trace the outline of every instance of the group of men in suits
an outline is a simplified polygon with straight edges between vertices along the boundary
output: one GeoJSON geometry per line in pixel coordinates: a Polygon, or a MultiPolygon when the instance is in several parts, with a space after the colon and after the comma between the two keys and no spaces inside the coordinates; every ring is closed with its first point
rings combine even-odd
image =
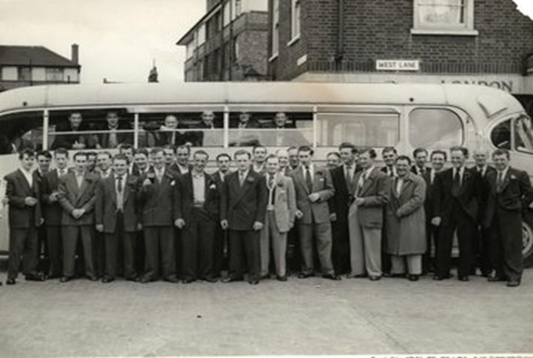
{"type": "Polygon", "coordinates": [[[273,274],[280,281],[287,281],[289,269],[295,268],[290,250],[298,250],[298,277],[304,279],[315,275],[317,271],[326,279],[340,280],[341,274],[351,278],[367,277],[374,282],[386,275],[417,280],[421,274],[434,270],[434,281],[451,278],[451,257],[453,238],[457,237],[459,245],[458,279],[467,282],[477,266],[490,281],[506,280],[511,288],[519,286],[522,274],[521,237],[522,212],[533,202],[533,192],[527,173],[510,168],[508,151],[498,150],[491,154],[495,167],[487,166],[488,154],[482,151],[474,152],[476,167],[467,169],[468,149],[460,147],[450,148],[452,168],[444,169],[448,153],[437,149],[430,154],[420,147],[413,152],[414,166],[408,156],[399,156],[395,148],[387,147],[382,150],[383,168],[376,167],[377,154],[374,149],[342,143],[338,152],[339,164],[326,168],[313,163],[314,150],[309,146],[293,147],[268,155],[266,147],[256,146],[253,151],[237,150],[232,158],[224,153],[216,156],[218,171],[209,175],[205,170],[210,157],[206,151],[196,150],[190,163],[190,146],[132,150],[131,146],[125,146],[113,157],[107,152],[98,152],[94,171],[85,152],[76,152],[73,157],[74,168],[68,168],[69,151],[58,147],[53,154],[55,168],[49,171],[51,153],[37,153],[39,169],[32,171],[36,155],[30,148],[20,152],[21,168],[6,176],[10,231],[10,253],[7,284],[15,284],[21,260],[26,280],[41,280],[60,277],[61,282],[71,281],[81,271],[91,280],[114,281],[120,273],[128,280],[148,283],[161,278],[169,282],[190,283],[199,280],[214,282],[219,278],[228,257],[226,282],[247,280],[254,285],[273,274]],[[44,273],[39,270],[39,229],[43,233],[49,264],[44,273]],[[237,171],[228,170],[234,159],[237,171]]]}

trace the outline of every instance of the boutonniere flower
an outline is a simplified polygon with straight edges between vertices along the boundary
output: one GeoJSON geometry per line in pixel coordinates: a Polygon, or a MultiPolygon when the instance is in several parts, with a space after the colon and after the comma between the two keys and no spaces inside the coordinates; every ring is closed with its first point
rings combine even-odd
{"type": "Polygon", "coordinates": [[[155,173],[151,172],[148,172],[147,177],[149,179],[155,179],[155,173]]]}
{"type": "Polygon", "coordinates": [[[170,186],[175,186],[175,180],[173,180],[170,182],[170,186]]]}
{"type": "Polygon", "coordinates": [[[247,180],[248,182],[253,183],[254,182],[254,178],[252,177],[248,177],[247,180]]]}
{"type": "Polygon", "coordinates": [[[518,178],[514,175],[511,175],[510,178],[510,180],[515,180],[518,178]]]}
{"type": "Polygon", "coordinates": [[[279,182],[277,185],[278,187],[283,188],[284,185],[283,182],[279,182]]]}
{"type": "Polygon", "coordinates": [[[322,171],[318,171],[317,170],[316,175],[323,175],[323,172],[322,171]]]}
{"type": "Polygon", "coordinates": [[[216,189],[216,185],[217,184],[213,183],[208,187],[211,189],[216,189]]]}

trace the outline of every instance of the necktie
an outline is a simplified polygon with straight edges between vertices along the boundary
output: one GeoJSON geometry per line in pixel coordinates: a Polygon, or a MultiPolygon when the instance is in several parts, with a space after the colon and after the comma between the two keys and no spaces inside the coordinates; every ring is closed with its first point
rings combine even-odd
{"type": "Polygon", "coordinates": [[[271,189],[273,188],[274,182],[274,175],[269,175],[268,184],[268,188],[271,189]]]}
{"type": "Polygon", "coordinates": [[[398,177],[396,187],[397,195],[400,196],[403,184],[403,179],[399,178],[398,177]]]}
{"type": "Polygon", "coordinates": [[[390,173],[388,173],[390,177],[394,177],[394,172],[391,166],[390,168],[389,166],[388,171],[390,173]]]}
{"type": "Polygon", "coordinates": [[[309,193],[312,193],[312,184],[313,186],[311,175],[309,166],[306,166],[306,185],[308,189],[309,193]]]}
{"type": "Polygon", "coordinates": [[[123,185],[122,180],[123,182],[123,176],[118,176],[117,179],[117,210],[119,211],[123,211],[123,185]]]}
{"type": "Polygon", "coordinates": [[[498,172],[497,185],[497,191],[499,194],[502,190],[502,186],[504,178],[502,170],[498,172]]]}
{"type": "Polygon", "coordinates": [[[349,190],[351,188],[352,178],[352,169],[351,165],[347,165],[346,167],[345,176],[346,185],[349,190]]]}
{"type": "Polygon", "coordinates": [[[158,183],[161,183],[162,179],[162,170],[158,170],[156,175],[157,177],[158,183]]]}
{"type": "Polygon", "coordinates": [[[452,195],[455,197],[457,197],[459,193],[460,187],[460,177],[459,170],[456,170],[455,173],[453,180],[452,189],[452,195]]]}
{"type": "Polygon", "coordinates": [[[360,195],[366,179],[366,173],[362,173],[358,182],[357,191],[357,196],[359,196],[360,195]]]}
{"type": "Polygon", "coordinates": [[[123,184],[122,182],[123,178],[122,176],[118,176],[117,179],[118,183],[117,184],[117,189],[119,193],[122,193],[123,191],[123,184]]]}
{"type": "Polygon", "coordinates": [[[239,173],[239,182],[241,187],[243,186],[244,180],[244,173],[239,173]]]}

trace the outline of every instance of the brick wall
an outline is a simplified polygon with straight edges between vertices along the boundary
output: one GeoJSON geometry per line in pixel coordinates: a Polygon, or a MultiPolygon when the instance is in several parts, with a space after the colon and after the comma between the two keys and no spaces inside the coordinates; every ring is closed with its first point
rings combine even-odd
{"type": "Polygon", "coordinates": [[[302,39],[291,47],[286,46],[290,36],[290,1],[280,0],[280,48],[278,60],[272,62],[269,69],[274,79],[281,80],[290,80],[305,71],[334,71],[340,68],[343,71],[374,71],[375,59],[420,59],[422,72],[451,73],[455,72],[510,73],[521,72],[526,55],[533,52],[533,21],[520,13],[512,0],[474,0],[474,29],[480,33],[476,36],[413,35],[410,30],[413,26],[413,0],[345,0],[344,15],[344,37],[345,41],[343,63],[336,66],[334,60],[337,54],[338,34],[338,0],[307,0],[302,2],[302,39]],[[307,63],[297,67],[296,59],[307,53],[307,63]]]}

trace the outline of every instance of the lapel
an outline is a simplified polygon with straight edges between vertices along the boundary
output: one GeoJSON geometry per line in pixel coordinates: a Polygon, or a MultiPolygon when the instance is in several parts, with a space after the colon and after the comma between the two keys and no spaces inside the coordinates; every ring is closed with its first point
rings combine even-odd
{"type": "Polygon", "coordinates": [[[77,184],[76,175],[74,172],[69,172],[67,175],[66,183],[68,190],[68,191],[73,193],[75,198],[78,198],[80,190],[79,189],[77,184]]]}
{"type": "Polygon", "coordinates": [[[31,195],[31,188],[28,182],[21,169],[18,169],[17,174],[19,176],[19,180],[23,183],[23,186],[27,194],[27,195],[31,195]]]}
{"type": "MultiPolygon", "coordinates": [[[[510,182],[510,178],[512,169],[513,168],[509,167],[506,173],[505,177],[501,186],[501,188],[500,192],[503,192],[509,184],[510,182]]],[[[496,188],[497,186],[497,178],[498,174],[497,172],[496,179],[496,188]]]]}
{"type": "Polygon", "coordinates": [[[78,198],[82,197],[83,195],[87,189],[89,185],[89,182],[88,175],[89,174],[85,173],[82,181],[82,185],[79,192],[78,198]]]}
{"type": "Polygon", "coordinates": [[[407,188],[413,184],[412,175],[410,172],[407,177],[404,180],[399,197],[399,199],[401,199],[403,198],[407,188]]]}
{"type": "Polygon", "coordinates": [[[324,170],[320,169],[315,166],[313,168],[313,175],[314,173],[313,182],[313,192],[321,191],[324,185],[325,184],[323,184],[325,180],[324,170]]]}
{"type": "Polygon", "coordinates": [[[304,176],[304,171],[305,169],[302,165],[300,168],[299,166],[296,172],[296,179],[300,182],[304,189],[307,194],[309,194],[309,191],[306,184],[304,176]]]}
{"type": "MultiPolygon", "coordinates": [[[[107,184],[111,193],[111,199],[116,205],[117,201],[117,195],[115,185],[115,178],[114,174],[110,174],[110,175],[107,180],[107,184]]],[[[125,199],[124,197],[124,201],[125,203],[125,199]]]]}
{"type": "Polygon", "coordinates": [[[252,184],[255,180],[252,175],[253,169],[254,168],[250,168],[246,177],[245,176],[244,182],[242,188],[240,187],[239,180],[239,175],[237,171],[236,180],[236,184],[238,189],[237,201],[239,201],[248,191],[251,188],[252,184]]]}
{"type": "MultiPolygon", "coordinates": [[[[374,167],[372,171],[368,177],[364,182],[363,186],[361,190],[360,196],[364,196],[369,189],[373,183],[375,175],[375,172],[376,168],[374,167]]],[[[364,173],[363,171],[362,173],[364,173]]]]}

